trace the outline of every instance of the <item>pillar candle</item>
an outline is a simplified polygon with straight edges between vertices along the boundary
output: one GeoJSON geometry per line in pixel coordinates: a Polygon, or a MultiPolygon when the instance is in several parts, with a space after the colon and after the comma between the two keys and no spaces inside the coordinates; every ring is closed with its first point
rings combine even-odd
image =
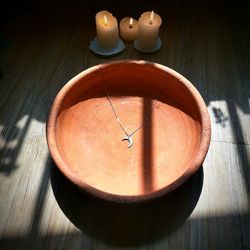
{"type": "Polygon", "coordinates": [[[138,48],[139,47],[144,50],[150,50],[154,49],[157,43],[157,41],[159,33],[159,29],[161,25],[162,21],[161,17],[157,14],[152,11],[153,12],[147,11],[149,12],[144,12],[139,19],[139,31],[137,39],[138,48]]]}
{"type": "Polygon", "coordinates": [[[136,39],[138,34],[138,24],[137,20],[134,19],[129,17],[124,17],[120,22],[120,26],[119,24],[120,30],[120,35],[123,40],[130,42],[136,39]]]}
{"type": "Polygon", "coordinates": [[[109,12],[105,10],[104,10],[97,13],[95,18],[96,22],[97,38],[98,43],[100,47],[107,48],[113,48],[117,46],[119,38],[118,26],[117,19],[109,12]]]}

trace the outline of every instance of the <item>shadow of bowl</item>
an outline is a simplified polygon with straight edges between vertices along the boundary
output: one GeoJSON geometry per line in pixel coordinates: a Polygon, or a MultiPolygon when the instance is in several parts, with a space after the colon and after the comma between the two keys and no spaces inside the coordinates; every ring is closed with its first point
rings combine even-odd
{"type": "Polygon", "coordinates": [[[55,165],[51,175],[51,182],[53,191],[56,199],[60,207],[69,220],[84,233],[96,240],[102,241],[110,245],[117,246],[139,246],[162,238],[174,232],[178,227],[182,225],[192,212],[198,201],[201,193],[203,182],[203,171],[202,167],[186,182],[180,187],[171,193],[155,200],[136,204],[123,204],[105,201],[94,197],[80,190],[63,176],[55,165]]]}

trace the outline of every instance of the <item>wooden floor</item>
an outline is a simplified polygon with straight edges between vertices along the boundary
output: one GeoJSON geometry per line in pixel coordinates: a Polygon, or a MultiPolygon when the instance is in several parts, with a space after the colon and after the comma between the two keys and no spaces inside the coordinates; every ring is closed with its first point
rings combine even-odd
{"type": "Polygon", "coordinates": [[[122,1],[95,1],[88,5],[74,1],[32,4],[26,7],[20,4],[14,13],[5,12],[0,35],[0,68],[1,72],[0,91],[0,249],[158,249],[233,249],[250,249],[250,20],[247,7],[240,3],[230,4],[226,1],[212,1],[197,5],[191,1],[122,1]],[[109,204],[92,198],[81,193],[61,175],[51,160],[46,143],[45,128],[48,111],[55,96],[62,86],[75,75],[91,66],[104,62],[118,59],[141,59],[160,63],[174,69],[189,79],[198,88],[206,103],[211,117],[212,127],[212,141],[207,157],[200,171],[175,192],[152,203],[136,206],[109,204]],[[125,16],[133,15],[136,19],[144,11],[153,9],[161,15],[163,22],[160,32],[163,44],[160,51],[150,55],[138,53],[131,44],[127,44],[124,52],[111,58],[97,56],[88,50],[89,43],[95,36],[94,14],[101,9],[108,9],[120,20],[125,16]]]}

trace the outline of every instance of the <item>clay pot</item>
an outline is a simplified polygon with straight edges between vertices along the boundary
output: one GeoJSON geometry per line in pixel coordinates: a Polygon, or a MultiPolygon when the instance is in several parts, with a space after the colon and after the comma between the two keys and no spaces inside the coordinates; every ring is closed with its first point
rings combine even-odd
{"type": "Polygon", "coordinates": [[[63,174],[81,189],[102,199],[124,202],[136,202],[148,200],[161,196],[177,188],[199,169],[206,156],[210,141],[210,121],[206,106],[200,94],[190,82],[178,73],[167,67],[154,63],[144,61],[124,60],[95,66],[84,71],[68,82],[56,96],[49,115],[47,125],[47,141],[53,159],[63,174]],[[136,131],[133,136],[133,145],[128,149],[128,141],[121,141],[125,135],[124,128],[128,134],[136,131]],[[117,121],[118,117],[122,125],[117,121]]]}

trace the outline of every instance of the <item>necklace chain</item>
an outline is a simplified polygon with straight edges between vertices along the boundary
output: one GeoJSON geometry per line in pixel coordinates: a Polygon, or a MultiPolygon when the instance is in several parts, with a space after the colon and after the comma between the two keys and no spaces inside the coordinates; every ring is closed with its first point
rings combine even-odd
{"type": "MultiPolygon", "coordinates": [[[[118,116],[114,107],[111,101],[109,93],[106,87],[105,88],[106,95],[111,107],[114,114],[117,122],[126,135],[122,140],[128,140],[129,142],[129,146],[127,147],[131,147],[133,143],[132,136],[138,131],[145,125],[145,123],[149,121],[149,118],[146,118],[144,123],[143,123],[137,128],[132,132],[130,133],[127,132],[118,116]]],[[[157,98],[154,102],[152,109],[152,111],[153,111],[158,101],[157,98]]]]}

